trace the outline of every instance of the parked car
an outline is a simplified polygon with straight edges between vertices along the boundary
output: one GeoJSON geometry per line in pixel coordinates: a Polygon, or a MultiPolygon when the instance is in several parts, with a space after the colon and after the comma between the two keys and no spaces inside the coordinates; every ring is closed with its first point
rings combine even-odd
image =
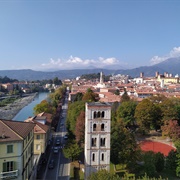
{"type": "Polygon", "coordinates": [[[59,148],[58,147],[54,147],[53,151],[55,152],[53,153],[58,153],[59,152],[59,148]]]}
{"type": "Polygon", "coordinates": [[[54,167],[54,161],[55,160],[51,159],[48,166],[49,169],[53,169],[54,167]]]}

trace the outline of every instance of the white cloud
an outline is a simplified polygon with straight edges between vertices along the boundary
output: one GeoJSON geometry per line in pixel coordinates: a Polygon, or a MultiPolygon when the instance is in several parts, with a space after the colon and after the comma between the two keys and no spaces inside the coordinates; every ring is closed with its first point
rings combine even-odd
{"type": "Polygon", "coordinates": [[[161,57],[157,56],[154,56],[150,61],[152,65],[157,64],[166,60],[170,58],[173,58],[180,57],[180,47],[175,47],[168,53],[170,54],[161,57]]]}
{"type": "Polygon", "coordinates": [[[76,57],[70,56],[69,59],[65,60],[59,59],[55,60],[51,58],[49,63],[44,63],[40,66],[43,68],[48,69],[76,69],[92,67],[99,68],[108,68],[115,67],[113,68],[126,67],[127,65],[127,64],[123,62],[121,62],[117,59],[113,57],[109,58],[106,58],[100,57],[97,59],[96,60],[92,59],[82,59],[78,57],[76,57]]]}

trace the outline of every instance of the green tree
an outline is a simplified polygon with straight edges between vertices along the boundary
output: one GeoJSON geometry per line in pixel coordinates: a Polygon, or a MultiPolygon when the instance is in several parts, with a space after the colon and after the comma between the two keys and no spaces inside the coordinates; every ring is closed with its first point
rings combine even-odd
{"type": "Polygon", "coordinates": [[[161,172],[164,168],[165,163],[165,159],[163,158],[165,158],[163,154],[159,152],[155,154],[154,158],[156,171],[159,172],[161,172]]]}
{"type": "Polygon", "coordinates": [[[124,87],[124,93],[121,97],[121,103],[124,102],[131,100],[130,99],[129,95],[127,93],[126,89],[124,87]]]}
{"type": "Polygon", "coordinates": [[[153,151],[147,151],[149,152],[145,152],[144,155],[143,159],[144,161],[144,170],[147,175],[151,177],[154,177],[156,172],[155,161],[154,155],[155,157],[155,155],[153,151]]]}
{"type": "Polygon", "coordinates": [[[74,100],[75,101],[82,101],[83,95],[83,93],[79,92],[76,94],[76,96],[74,100]]]}
{"type": "Polygon", "coordinates": [[[117,118],[117,110],[119,106],[119,102],[117,101],[113,103],[111,109],[111,117],[112,123],[115,122],[116,122],[117,118]]]}
{"type": "Polygon", "coordinates": [[[158,107],[159,106],[154,105],[149,99],[143,99],[137,106],[135,111],[135,115],[136,121],[139,126],[140,130],[144,133],[148,132],[151,129],[157,129],[158,126],[160,126],[161,112],[158,107]]]}
{"type": "Polygon", "coordinates": [[[61,85],[62,84],[61,80],[58,79],[58,77],[56,77],[53,79],[53,83],[56,85],[61,85]]]}
{"type": "Polygon", "coordinates": [[[118,175],[109,173],[108,171],[104,170],[100,170],[95,173],[93,173],[86,179],[91,180],[121,180],[121,179],[118,175]]]}
{"type": "Polygon", "coordinates": [[[55,114],[56,108],[55,110],[55,106],[54,108],[50,103],[49,104],[47,100],[42,100],[44,101],[40,101],[42,102],[38,104],[34,107],[34,114],[38,114],[44,112],[52,114],[55,114]]]}
{"type": "Polygon", "coordinates": [[[119,89],[116,89],[114,93],[116,95],[120,95],[120,93],[119,89]]]}
{"type": "Polygon", "coordinates": [[[131,164],[135,163],[138,158],[139,152],[139,148],[137,144],[133,133],[132,133],[126,128],[122,122],[115,122],[111,130],[111,162],[114,164],[124,163],[131,164]]]}
{"type": "Polygon", "coordinates": [[[76,123],[75,133],[76,139],[76,141],[79,143],[84,143],[85,133],[85,113],[83,110],[77,118],[76,123]]]}
{"type": "Polygon", "coordinates": [[[63,150],[63,152],[64,156],[72,161],[73,161],[78,158],[78,157],[82,151],[82,150],[79,146],[75,141],[69,141],[63,150]]]}
{"type": "Polygon", "coordinates": [[[95,93],[89,88],[88,88],[86,92],[83,96],[82,100],[88,102],[94,102],[98,100],[98,95],[95,93]]]}
{"type": "Polygon", "coordinates": [[[176,156],[177,152],[175,150],[171,150],[168,154],[168,156],[166,158],[166,169],[170,169],[174,171],[176,171],[177,163],[176,164],[177,160],[177,157],[176,156]]]}
{"type": "Polygon", "coordinates": [[[126,101],[124,102],[118,107],[117,112],[117,117],[118,119],[122,119],[122,120],[125,124],[126,125],[134,125],[135,119],[134,117],[135,111],[137,104],[136,102],[132,101],[126,101]]]}
{"type": "Polygon", "coordinates": [[[69,103],[68,108],[66,123],[68,131],[72,134],[75,135],[76,122],[77,118],[82,111],[85,111],[85,102],[83,101],[75,101],[77,102],[69,103]]]}
{"type": "Polygon", "coordinates": [[[161,111],[162,109],[163,120],[178,119],[179,115],[179,108],[178,108],[180,104],[180,100],[177,98],[167,98],[167,99],[163,101],[160,105],[161,111]]]}

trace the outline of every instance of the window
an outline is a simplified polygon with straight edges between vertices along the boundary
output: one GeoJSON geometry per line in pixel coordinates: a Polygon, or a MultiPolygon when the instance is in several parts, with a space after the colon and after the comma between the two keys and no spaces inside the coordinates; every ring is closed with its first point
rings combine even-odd
{"type": "Polygon", "coordinates": [[[93,124],[93,131],[96,131],[96,124],[93,124]]]}
{"type": "Polygon", "coordinates": [[[96,112],[94,112],[94,120],[96,117],[96,112]]]}
{"type": "Polygon", "coordinates": [[[101,131],[104,131],[105,129],[105,125],[103,124],[101,124],[101,131]]]}
{"type": "Polygon", "coordinates": [[[36,150],[40,150],[40,144],[37,144],[36,146],[36,150]]]}
{"type": "Polygon", "coordinates": [[[98,111],[97,116],[99,119],[100,117],[100,111],[98,111]]]}
{"type": "Polygon", "coordinates": [[[101,161],[104,161],[104,153],[102,153],[101,156],[101,161]]]}
{"type": "Polygon", "coordinates": [[[92,161],[95,161],[95,154],[93,152],[92,157],[92,161]]]}
{"type": "Polygon", "coordinates": [[[105,114],[104,110],[103,112],[102,110],[101,117],[104,118],[105,114]]]}
{"type": "Polygon", "coordinates": [[[105,146],[105,138],[101,138],[100,141],[100,146],[105,146]]]}
{"type": "Polygon", "coordinates": [[[96,138],[92,138],[92,146],[96,146],[96,138]]]}
{"type": "Polygon", "coordinates": [[[3,172],[7,172],[12,171],[15,169],[14,166],[14,162],[12,161],[8,162],[4,162],[3,165],[3,172]]]}
{"type": "Polygon", "coordinates": [[[7,153],[13,153],[13,145],[7,145],[7,153]]]}
{"type": "Polygon", "coordinates": [[[40,135],[36,135],[36,139],[40,139],[40,135]]]}

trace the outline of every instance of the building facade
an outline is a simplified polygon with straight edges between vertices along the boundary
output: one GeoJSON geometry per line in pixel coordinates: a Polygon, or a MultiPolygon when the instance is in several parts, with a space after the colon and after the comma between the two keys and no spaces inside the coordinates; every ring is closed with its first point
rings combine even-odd
{"type": "Polygon", "coordinates": [[[30,180],[35,178],[34,170],[33,172],[34,166],[34,149],[33,151],[34,143],[34,134],[33,130],[35,125],[32,123],[21,122],[9,120],[0,120],[0,179],[10,179],[21,180],[25,180],[29,179],[30,180]]]}
{"type": "Polygon", "coordinates": [[[85,154],[85,179],[87,179],[90,174],[97,171],[102,169],[106,169],[108,172],[110,168],[110,143],[111,115],[111,105],[108,103],[95,102],[86,103],[85,127],[85,150],[84,148],[85,154]]]}

